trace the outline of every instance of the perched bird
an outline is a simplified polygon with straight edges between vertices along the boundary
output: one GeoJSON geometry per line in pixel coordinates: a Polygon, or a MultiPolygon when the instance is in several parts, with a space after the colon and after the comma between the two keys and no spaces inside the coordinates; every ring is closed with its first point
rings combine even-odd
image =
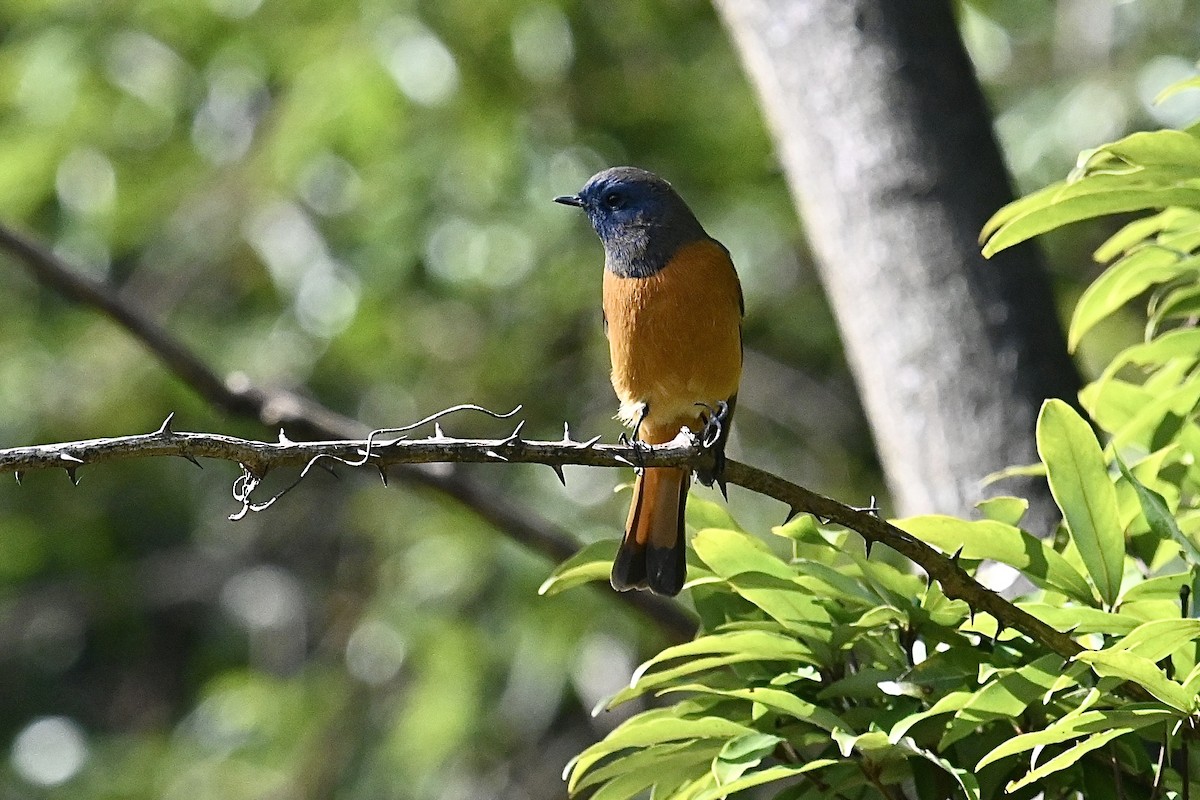
{"type": "MultiPolygon", "coordinates": [[[[742,361],[741,322],[744,309],[740,284],[727,249],[707,234],[685,202],[664,179],[635,167],[614,167],[594,175],[577,195],[555,197],[555,202],[583,208],[604,247],[603,310],[612,366],[611,381],[620,402],[619,418],[634,430],[634,439],[651,444],[668,443],[685,427],[700,433],[719,411],[720,435],[714,448],[720,465],[738,390],[742,361]]],[[[684,511],[691,475],[683,468],[642,469],[635,482],[625,533],[613,565],[611,580],[614,589],[647,588],[658,594],[675,595],[681,590],[686,577],[684,511]]],[[[709,485],[720,475],[698,474],[700,480],[709,485]]]]}

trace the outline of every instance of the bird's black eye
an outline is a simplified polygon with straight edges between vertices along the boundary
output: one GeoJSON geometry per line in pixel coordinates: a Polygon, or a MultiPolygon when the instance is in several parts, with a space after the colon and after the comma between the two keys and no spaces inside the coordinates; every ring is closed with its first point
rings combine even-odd
{"type": "Polygon", "coordinates": [[[623,203],[623,199],[620,193],[615,191],[610,191],[602,197],[602,201],[607,208],[611,210],[615,210],[621,207],[623,203]]]}

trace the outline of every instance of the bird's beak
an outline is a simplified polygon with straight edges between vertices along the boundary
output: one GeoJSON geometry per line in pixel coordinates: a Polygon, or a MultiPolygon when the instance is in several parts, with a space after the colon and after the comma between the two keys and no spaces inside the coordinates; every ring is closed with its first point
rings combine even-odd
{"type": "Polygon", "coordinates": [[[582,208],[584,204],[582,199],[577,195],[563,195],[554,198],[554,202],[566,205],[578,207],[582,208]]]}

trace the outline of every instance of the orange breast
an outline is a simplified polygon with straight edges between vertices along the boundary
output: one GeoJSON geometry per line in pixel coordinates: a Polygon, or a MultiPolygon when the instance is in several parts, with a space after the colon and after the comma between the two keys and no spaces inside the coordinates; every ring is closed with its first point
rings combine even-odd
{"type": "Polygon", "coordinates": [[[711,406],[736,394],[742,363],[740,290],[736,272],[724,249],[712,241],[701,241],[681,247],[666,268],[647,278],[623,278],[604,270],[603,305],[608,327],[613,386],[621,402],[620,416],[628,425],[636,422],[644,403],[649,409],[639,434],[651,443],[671,440],[682,425],[694,426],[703,410],[697,403],[711,406]]]}

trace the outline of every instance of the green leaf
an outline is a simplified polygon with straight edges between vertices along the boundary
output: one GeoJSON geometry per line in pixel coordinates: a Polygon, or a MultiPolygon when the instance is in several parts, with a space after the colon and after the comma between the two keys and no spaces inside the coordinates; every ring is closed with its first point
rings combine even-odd
{"type": "Polygon", "coordinates": [[[1177,180],[1200,175],[1200,140],[1185,131],[1162,129],[1164,130],[1135,132],[1115,142],[1103,145],[1080,156],[1081,167],[1086,171],[1093,163],[1103,167],[1104,163],[1115,157],[1126,164],[1138,166],[1164,166],[1176,168],[1173,173],[1177,180]]]}
{"type": "Polygon", "coordinates": [[[1124,539],[1119,521],[1115,488],[1107,472],[1100,447],[1090,427],[1071,407],[1061,400],[1051,399],[1043,404],[1037,423],[1037,448],[1047,469],[1049,485],[1087,570],[1105,602],[1111,606],[1118,596],[1123,571],[1124,539]]]}
{"type": "Polygon", "coordinates": [[[1084,291],[1076,305],[1069,328],[1068,339],[1068,350],[1074,352],[1081,338],[1096,324],[1153,285],[1170,281],[1186,273],[1195,274],[1200,267],[1200,259],[1179,257],[1181,253],[1150,244],[1134,252],[1112,265],[1084,291]]]}
{"type": "Polygon", "coordinates": [[[1176,719],[1177,715],[1156,705],[1142,704],[1131,704],[1121,709],[1113,710],[1093,710],[1062,718],[1044,729],[1023,734],[1007,739],[980,759],[975,768],[976,772],[993,763],[1007,757],[1039,747],[1056,744],[1083,736],[1115,729],[1136,730],[1158,723],[1169,723],[1176,719]]]}
{"type": "MultiPolygon", "coordinates": [[[[701,739],[667,743],[631,750],[626,754],[618,755],[583,774],[572,777],[572,787],[577,791],[600,783],[609,782],[616,784],[610,791],[614,796],[628,797],[638,793],[659,780],[664,771],[670,771],[680,767],[702,772],[715,756],[721,746],[719,739],[701,739]],[[640,784],[633,775],[643,778],[640,784]]],[[[578,768],[573,763],[572,773],[578,768]]]]}
{"type": "Polygon", "coordinates": [[[1075,660],[1089,664],[1099,677],[1116,677],[1139,684],[1156,698],[1178,710],[1185,713],[1190,712],[1195,699],[1185,692],[1181,684],[1167,678],[1163,672],[1154,662],[1124,650],[1110,649],[1098,651],[1085,651],[1076,655],[1075,660]]]}
{"type": "Polygon", "coordinates": [[[1097,262],[1107,263],[1146,240],[1165,231],[1184,230],[1196,230],[1200,222],[1200,215],[1190,209],[1178,208],[1169,208],[1157,214],[1133,220],[1120,229],[1095,250],[1093,257],[1097,262]]]}
{"type": "Polygon", "coordinates": [[[1009,496],[998,496],[983,500],[975,505],[984,518],[1016,527],[1029,508],[1029,501],[1024,498],[1009,496]]]}
{"type": "Polygon", "coordinates": [[[679,692],[686,691],[744,700],[760,705],[773,712],[811,724],[828,732],[840,729],[854,734],[854,729],[835,713],[807,701],[785,690],[768,687],[755,687],[739,689],[719,689],[696,684],[688,684],[667,689],[663,692],[679,692]]]}
{"type": "Polygon", "coordinates": [[[763,543],[746,534],[720,529],[709,529],[698,532],[692,543],[697,556],[719,577],[725,580],[736,593],[761,609],[787,629],[817,639],[827,640],[830,618],[825,608],[797,582],[794,570],[766,549],[763,543]]]}
{"type": "Polygon", "coordinates": [[[1009,782],[1005,791],[1009,793],[1015,792],[1052,774],[1075,765],[1084,755],[1105,745],[1112,740],[1132,732],[1124,727],[1092,734],[1040,766],[1032,770],[1019,780],[1009,782]]]}
{"type": "Polygon", "coordinates": [[[712,766],[712,774],[719,785],[727,785],[738,779],[748,770],[759,765],[764,757],[771,755],[779,744],[785,740],[781,737],[756,731],[737,737],[726,742],[714,760],[712,766]]]}
{"type": "Polygon", "coordinates": [[[941,515],[927,515],[895,521],[897,526],[948,554],[961,551],[961,557],[969,559],[990,559],[1007,564],[1021,571],[1038,586],[1053,590],[1087,604],[1094,604],[1094,593],[1084,577],[1057,552],[1037,538],[1011,525],[990,520],[968,521],[941,515]]]}
{"type": "Polygon", "coordinates": [[[717,800],[742,790],[807,773],[840,763],[834,759],[816,759],[801,765],[777,765],[748,774],[728,784],[708,789],[695,795],[691,800],[717,800]]]}
{"type": "Polygon", "coordinates": [[[733,664],[755,661],[774,661],[797,662],[815,665],[811,649],[791,636],[760,630],[740,630],[702,636],[691,642],[667,648],[640,666],[634,673],[630,687],[619,692],[609,701],[608,708],[682,677],[733,664]],[[665,663],[683,659],[683,663],[672,667],[664,668],[665,663]]]}
{"type": "Polygon", "coordinates": [[[1200,638],[1200,619],[1159,619],[1142,623],[1132,631],[1108,647],[1105,651],[1127,651],[1151,662],[1157,662],[1174,652],[1185,644],[1200,638]]]}
{"type": "Polygon", "coordinates": [[[729,739],[755,732],[750,728],[720,717],[708,716],[692,719],[680,718],[653,712],[645,712],[630,719],[615,729],[604,739],[583,751],[571,766],[571,776],[568,783],[568,791],[573,792],[584,775],[604,757],[628,748],[643,748],[663,743],[702,739],[729,739]]]}
{"type": "Polygon", "coordinates": [[[1190,565],[1200,565],[1200,548],[1192,541],[1191,537],[1183,533],[1163,497],[1153,490],[1147,487],[1134,476],[1118,456],[1116,461],[1123,477],[1134,489],[1144,516],[1152,532],[1160,538],[1175,541],[1180,547],[1190,565]]]}
{"type": "Polygon", "coordinates": [[[939,750],[944,750],[971,733],[982,724],[995,720],[1016,718],[1031,704],[1039,701],[1056,683],[1062,674],[1063,658],[1050,653],[1022,667],[999,674],[969,697],[967,701],[955,713],[938,745],[939,750]]]}
{"type": "Polygon", "coordinates": [[[902,740],[914,726],[926,720],[954,713],[963,707],[973,696],[973,692],[963,691],[954,691],[942,696],[929,709],[906,716],[896,722],[888,733],[889,740],[896,744],[902,740]]]}
{"type": "Polygon", "coordinates": [[[1081,634],[1092,633],[1102,633],[1108,635],[1122,635],[1131,632],[1139,623],[1139,619],[1123,614],[1117,614],[1090,607],[1066,606],[1036,602],[1018,602],[1016,605],[1061,632],[1081,634]]]}
{"type": "Polygon", "coordinates": [[[551,596],[567,589],[589,582],[599,580],[608,580],[619,541],[615,539],[604,539],[590,544],[559,565],[541,585],[538,590],[539,595],[551,596]]]}
{"type": "Polygon", "coordinates": [[[942,758],[935,753],[919,746],[912,738],[902,741],[904,748],[929,761],[950,775],[958,784],[967,800],[980,800],[981,796],[980,788],[977,779],[971,772],[955,766],[948,760],[942,758]]]}
{"type": "Polygon", "coordinates": [[[1073,222],[1110,214],[1173,206],[1200,207],[1200,188],[1173,179],[1171,168],[1141,168],[1121,174],[1092,174],[1075,183],[1057,183],[1019,200],[1002,209],[985,225],[982,236],[984,240],[983,255],[988,258],[1000,251],[1045,232],[1073,222]]]}
{"type": "Polygon", "coordinates": [[[733,518],[728,507],[705,497],[694,494],[689,496],[686,508],[686,522],[698,530],[706,528],[718,528],[737,531],[743,530],[733,518]]]}

